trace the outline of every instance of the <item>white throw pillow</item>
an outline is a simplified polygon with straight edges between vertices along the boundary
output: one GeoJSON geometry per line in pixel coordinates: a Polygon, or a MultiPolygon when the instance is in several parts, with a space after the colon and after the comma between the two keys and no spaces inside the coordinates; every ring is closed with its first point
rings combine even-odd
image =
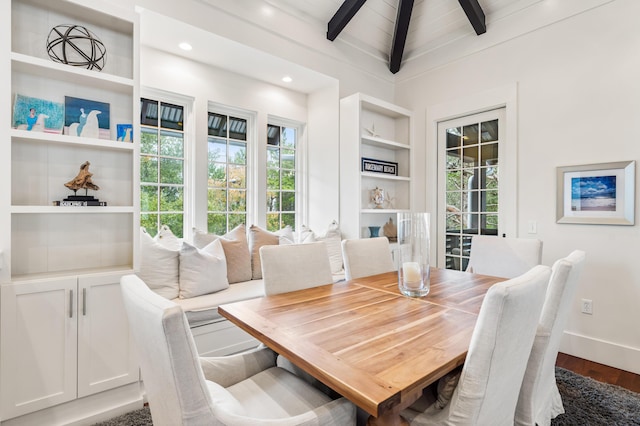
{"type": "Polygon", "coordinates": [[[343,264],[341,243],[342,239],[338,223],[334,219],[329,226],[325,234],[320,236],[315,233],[307,227],[303,225],[299,237],[299,243],[309,243],[317,241],[323,241],[326,245],[330,262],[332,274],[339,274],[343,269],[343,264]]]}
{"type": "Polygon", "coordinates": [[[279,245],[289,244],[293,244],[295,240],[294,237],[293,231],[290,225],[286,225],[285,227],[274,233],[279,236],[279,245]]]}
{"type": "Polygon", "coordinates": [[[316,237],[314,231],[313,231],[305,225],[302,225],[300,231],[297,236],[296,243],[303,244],[309,243],[316,242],[316,237]]]}
{"type": "Polygon", "coordinates": [[[227,266],[224,251],[221,243],[219,239],[215,239],[214,241],[203,248],[199,249],[183,241],[180,256],[179,297],[183,299],[211,293],[223,290],[229,287],[229,283],[227,277],[227,266]]]}
{"type": "Polygon", "coordinates": [[[158,242],[162,246],[171,250],[178,251],[181,247],[181,243],[179,238],[174,235],[170,228],[166,225],[162,225],[158,233],[154,238],[154,241],[158,242]]]}
{"type": "Polygon", "coordinates": [[[158,294],[168,299],[173,299],[179,296],[179,251],[166,248],[153,239],[144,228],[141,228],[140,239],[140,269],[137,274],[147,285],[151,289],[158,294]]]}
{"type": "Polygon", "coordinates": [[[241,224],[236,227],[222,236],[218,236],[214,234],[208,234],[193,227],[193,241],[196,248],[203,248],[216,239],[220,238],[225,255],[227,264],[227,277],[230,284],[252,280],[251,258],[246,233],[245,225],[241,224]]]}

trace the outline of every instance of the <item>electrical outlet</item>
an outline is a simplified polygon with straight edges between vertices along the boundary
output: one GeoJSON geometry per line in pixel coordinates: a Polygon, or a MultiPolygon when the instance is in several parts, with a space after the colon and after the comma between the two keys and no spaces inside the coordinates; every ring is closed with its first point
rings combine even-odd
{"type": "Polygon", "coordinates": [[[582,313],[592,315],[593,311],[592,300],[588,299],[582,299],[581,304],[582,307],[581,310],[582,313]]]}

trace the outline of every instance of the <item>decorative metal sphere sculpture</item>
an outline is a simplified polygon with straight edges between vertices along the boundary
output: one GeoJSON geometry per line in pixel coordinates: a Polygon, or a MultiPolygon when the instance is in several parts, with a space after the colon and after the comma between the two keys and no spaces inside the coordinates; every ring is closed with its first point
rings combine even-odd
{"type": "Polygon", "coordinates": [[[104,67],[106,59],[106,49],[103,43],[89,30],[86,27],[78,25],[58,25],[51,30],[47,38],[47,51],[50,58],[55,62],[67,64],[73,66],[83,67],[90,70],[95,69],[101,71],[104,67]]]}

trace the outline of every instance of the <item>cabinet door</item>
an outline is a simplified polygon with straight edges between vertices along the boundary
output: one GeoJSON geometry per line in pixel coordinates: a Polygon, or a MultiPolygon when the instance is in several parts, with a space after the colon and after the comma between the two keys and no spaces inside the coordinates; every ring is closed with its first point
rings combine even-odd
{"type": "Polygon", "coordinates": [[[78,397],[82,397],[137,381],[139,377],[138,365],[134,353],[132,338],[129,331],[128,321],[120,289],[120,274],[106,274],[104,275],[80,277],[78,281],[78,325],[79,329],[78,340],[78,397]]]}
{"type": "Polygon", "coordinates": [[[67,278],[25,282],[1,286],[1,383],[2,419],[10,418],[71,400],[76,397],[77,328],[76,305],[77,278],[67,278]]]}

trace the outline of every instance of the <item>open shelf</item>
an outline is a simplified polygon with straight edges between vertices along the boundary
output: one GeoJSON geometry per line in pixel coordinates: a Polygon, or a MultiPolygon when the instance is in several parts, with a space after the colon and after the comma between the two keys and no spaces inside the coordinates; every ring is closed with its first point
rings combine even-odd
{"type": "Polygon", "coordinates": [[[36,77],[59,80],[81,85],[90,85],[98,89],[112,91],[122,93],[130,93],[135,83],[132,79],[71,66],[54,62],[48,60],[30,56],[23,54],[11,52],[12,65],[12,69],[16,72],[24,74],[30,74],[36,77]]]}
{"type": "Polygon", "coordinates": [[[397,150],[409,150],[410,146],[406,144],[373,136],[363,135],[361,138],[363,144],[376,147],[397,150]]]}
{"type": "Polygon", "coordinates": [[[412,115],[411,111],[382,100],[376,99],[367,95],[357,93],[341,100],[340,108],[341,128],[340,134],[341,144],[340,167],[341,182],[340,201],[340,223],[344,238],[368,238],[370,234],[369,226],[383,226],[391,217],[395,222],[395,217],[398,212],[410,211],[412,206],[413,167],[412,146],[412,115]],[[363,171],[362,158],[396,165],[397,175],[363,171]],[[384,208],[376,208],[371,199],[374,189],[382,189],[385,195],[384,208]]]}
{"type": "Polygon", "coordinates": [[[108,213],[114,213],[119,214],[132,213],[135,211],[133,206],[80,206],[76,207],[58,206],[11,206],[11,213],[16,214],[85,214],[108,213]]]}
{"type": "Polygon", "coordinates": [[[134,143],[111,140],[88,138],[59,134],[39,132],[32,132],[25,130],[11,129],[10,134],[13,140],[24,140],[32,142],[39,142],[46,145],[57,144],[81,145],[83,147],[93,147],[101,150],[105,149],[112,150],[120,150],[131,151],[135,149],[134,143]]]}

